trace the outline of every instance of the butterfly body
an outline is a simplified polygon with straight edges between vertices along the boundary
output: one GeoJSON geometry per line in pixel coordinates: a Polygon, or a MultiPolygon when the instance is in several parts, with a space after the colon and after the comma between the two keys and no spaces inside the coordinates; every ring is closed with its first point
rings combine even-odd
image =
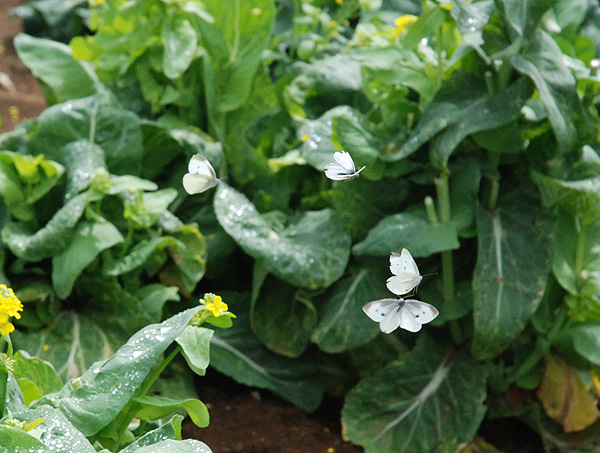
{"type": "Polygon", "coordinates": [[[421,329],[422,325],[431,321],[437,317],[439,313],[437,309],[428,303],[411,299],[405,300],[403,299],[387,298],[369,302],[363,306],[363,310],[368,317],[374,321],[379,323],[380,330],[385,333],[390,333],[399,327],[412,332],[417,332],[421,329]]]}
{"type": "Polygon", "coordinates": [[[357,171],[351,156],[348,152],[343,151],[341,152],[335,152],[333,157],[335,162],[330,163],[325,166],[325,175],[330,179],[336,181],[343,181],[353,179],[359,176],[359,173],[365,168],[364,166],[357,171]]]}
{"type": "Polygon", "coordinates": [[[214,169],[209,161],[203,156],[199,154],[195,154],[190,160],[188,167],[188,172],[183,177],[183,187],[189,195],[201,193],[216,186],[220,181],[217,177],[214,169]]]}

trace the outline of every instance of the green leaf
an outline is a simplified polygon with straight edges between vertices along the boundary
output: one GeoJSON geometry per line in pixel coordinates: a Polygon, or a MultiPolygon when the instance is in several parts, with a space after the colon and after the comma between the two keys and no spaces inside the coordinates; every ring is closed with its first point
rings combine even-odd
{"type": "Polygon", "coordinates": [[[184,417],[176,413],[169,421],[158,428],[148,432],[119,452],[120,453],[132,453],[137,451],[141,448],[151,445],[153,446],[167,439],[181,440],[181,425],[184,417]]]}
{"type": "Polygon", "coordinates": [[[80,223],[74,231],[72,240],[66,249],[52,258],[52,280],[55,291],[59,298],[65,299],[69,296],[78,277],[101,252],[119,243],[123,242],[124,238],[116,227],[111,222],[93,222],[85,221],[80,223]]]}
{"type": "Polygon", "coordinates": [[[340,353],[366,344],[375,338],[380,331],[378,324],[373,322],[365,316],[362,307],[365,303],[391,296],[385,286],[385,277],[381,272],[367,268],[363,268],[355,274],[332,285],[321,298],[321,305],[319,309],[319,322],[312,332],[311,340],[318,345],[321,350],[331,354],[340,353]]]}
{"type": "Polygon", "coordinates": [[[427,221],[423,213],[418,214],[410,213],[401,213],[384,218],[373,228],[369,232],[365,239],[353,247],[353,254],[358,255],[387,256],[393,251],[399,251],[407,247],[415,257],[426,257],[442,251],[458,249],[459,245],[455,224],[433,224],[427,221]]]}
{"type": "Polygon", "coordinates": [[[0,425],[0,448],[2,453],[30,453],[34,451],[41,453],[49,453],[52,451],[36,438],[22,430],[11,426],[0,425]]]}
{"type": "Polygon", "coordinates": [[[220,372],[233,378],[238,382],[252,387],[263,388],[273,391],[277,395],[309,412],[315,410],[320,404],[323,393],[323,384],[321,376],[317,374],[316,364],[312,361],[305,357],[293,359],[280,356],[267,349],[256,337],[251,329],[248,315],[249,309],[249,302],[229,295],[227,299],[230,310],[236,314],[236,321],[230,329],[216,331],[211,341],[211,365],[220,372]]]}
{"type": "Polygon", "coordinates": [[[433,101],[424,112],[419,123],[397,153],[386,155],[386,160],[396,161],[404,158],[412,154],[428,141],[435,138],[431,145],[431,160],[437,167],[445,167],[450,156],[463,139],[474,133],[497,128],[514,120],[518,117],[526,99],[526,85],[522,79],[510,85],[506,90],[492,96],[488,93],[484,83],[480,80],[463,72],[456,71],[435,97],[433,101]],[[468,97],[463,96],[465,92],[471,93],[468,97]]]}
{"type": "Polygon", "coordinates": [[[577,131],[575,123],[575,115],[578,99],[576,89],[576,80],[564,62],[564,57],[559,47],[549,34],[539,30],[535,39],[531,39],[521,52],[510,59],[511,63],[516,70],[531,78],[538,90],[554,132],[561,152],[566,152],[574,149],[577,143],[577,131]]]}
{"type": "Polygon", "coordinates": [[[76,195],[90,186],[93,179],[99,171],[106,170],[106,164],[103,150],[99,146],[84,139],[68,143],[63,148],[62,153],[67,173],[66,177],[67,181],[67,187],[64,199],[68,199],[76,195]]]}
{"type": "Polygon", "coordinates": [[[342,413],[344,436],[350,442],[364,446],[366,453],[456,451],[462,443],[472,440],[485,414],[486,383],[487,373],[485,366],[475,361],[464,351],[460,352],[444,347],[446,343],[433,340],[429,335],[423,335],[418,341],[414,350],[401,356],[399,360],[391,363],[376,374],[361,381],[348,395],[342,413]]]}
{"type": "Polygon", "coordinates": [[[196,399],[188,399],[182,400],[156,396],[142,396],[131,399],[142,407],[136,410],[135,416],[143,420],[156,420],[166,416],[181,408],[185,409],[193,422],[200,427],[206,427],[209,423],[209,414],[205,405],[200,401],[196,399]]]}
{"type": "Polygon", "coordinates": [[[96,451],[85,436],[77,429],[73,426],[61,411],[48,405],[44,405],[33,410],[29,410],[14,414],[15,418],[29,422],[35,422],[41,419],[45,421],[39,427],[44,430],[40,437],[40,441],[48,447],[48,451],[63,451],[68,452],[75,447],[77,448],[77,453],[95,453],[96,451]],[[57,450],[58,446],[65,446],[64,450],[57,450]]]}
{"type": "Polygon", "coordinates": [[[140,300],[140,307],[149,315],[153,322],[158,322],[163,319],[162,312],[164,304],[168,301],[179,301],[180,299],[177,287],[164,285],[159,283],[154,283],[145,286],[136,291],[134,295],[140,300]]]}
{"type": "Polygon", "coordinates": [[[552,259],[552,269],[560,285],[573,295],[579,294],[583,295],[596,296],[600,294],[600,250],[599,246],[600,230],[600,217],[591,223],[583,223],[573,214],[560,210],[556,223],[554,237],[555,242],[552,259]]]}
{"type": "Polygon", "coordinates": [[[93,362],[112,356],[113,350],[106,334],[99,326],[91,321],[85,316],[67,311],[62,311],[45,330],[25,334],[17,331],[12,334],[16,348],[27,351],[34,356],[51,363],[60,377],[63,381],[80,376],[93,362]]]}
{"type": "Polygon", "coordinates": [[[209,447],[204,443],[197,440],[189,439],[179,441],[173,440],[165,440],[155,444],[137,449],[131,450],[127,450],[127,453],[131,452],[140,453],[210,453],[211,451],[209,447]]]}
{"type": "Polygon", "coordinates": [[[474,334],[472,349],[473,355],[479,359],[494,358],[510,345],[523,330],[540,303],[544,291],[547,278],[549,255],[549,221],[547,213],[539,209],[537,200],[522,192],[515,192],[501,201],[498,208],[491,213],[480,207],[477,215],[478,235],[478,255],[473,278],[474,334]]]}
{"type": "Polygon", "coordinates": [[[203,376],[205,373],[210,361],[210,342],[213,335],[214,331],[210,329],[190,325],[186,327],[176,340],[182,349],[182,353],[189,367],[198,375],[203,376]]]}
{"type": "MultiPolygon", "coordinates": [[[[522,42],[521,38],[528,38],[535,33],[544,14],[557,3],[556,0],[527,0],[523,1],[517,0],[501,0],[500,4],[504,14],[504,18],[513,36],[513,41],[522,42]]],[[[529,42],[535,41],[532,38],[529,42]]]]}
{"type": "Polygon", "coordinates": [[[254,205],[243,195],[222,182],[218,188],[214,204],[216,214],[220,224],[245,252],[257,260],[259,264],[279,278],[293,285],[313,289],[327,286],[340,277],[344,271],[349,257],[350,238],[343,228],[335,213],[331,210],[309,211],[299,216],[295,222],[278,232],[274,231],[264,218],[258,213],[254,205]]]}
{"type": "Polygon", "coordinates": [[[168,247],[172,247],[181,251],[185,249],[185,245],[173,237],[169,236],[163,236],[147,240],[145,239],[138,242],[125,257],[112,263],[104,269],[105,275],[116,276],[122,275],[144,265],[150,258],[153,254],[168,247]]]}
{"type": "Polygon", "coordinates": [[[570,346],[570,350],[577,353],[587,361],[597,366],[600,366],[600,325],[580,325],[569,328],[559,331],[555,338],[553,338],[553,343],[560,343],[570,346]]]}
{"type": "Polygon", "coordinates": [[[63,385],[62,381],[52,365],[50,363],[35,357],[31,357],[26,351],[19,351],[12,356],[15,361],[13,372],[15,378],[21,387],[26,405],[46,394],[58,391],[63,385]],[[24,391],[21,380],[25,379],[30,383],[29,387],[29,391],[24,391]]]}
{"type": "Polygon", "coordinates": [[[31,206],[49,192],[59,181],[64,172],[64,167],[54,161],[43,160],[43,156],[34,157],[8,151],[0,152],[0,194],[11,211],[11,214],[20,220],[27,221],[33,220],[35,210],[31,206]]]}
{"type": "Polygon", "coordinates": [[[201,21],[197,22],[201,32],[203,43],[209,56],[215,73],[219,75],[217,86],[206,86],[207,90],[215,90],[218,97],[218,112],[227,112],[237,109],[245,103],[250,94],[254,78],[261,62],[261,55],[264,49],[268,46],[276,14],[275,4],[270,0],[256,0],[252,2],[248,2],[241,0],[232,0],[228,7],[224,8],[220,0],[204,0],[203,4],[206,10],[214,19],[214,24],[201,21]]]}
{"type": "Polygon", "coordinates": [[[95,94],[95,85],[97,81],[92,71],[86,69],[82,63],[73,58],[70,47],[56,41],[34,37],[21,33],[14,38],[14,46],[21,60],[44,85],[46,98],[50,105],[95,94]]]}
{"type": "MultiPolygon", "coordinates": [[[[369,76],[388,85],[397,86],[405,86],[414,90],[422,96],[426,101],[430,101],[433,97],[436,90],[436,86],[427,76],[425,69],[425,65],[414,52],[402,49],[396,46],[391,47],[375,48],[370,47],[360,48],[352,51],[351,56],[361,64],[363,71],[369,71],[369,76]]],[[[443,21],[443,13],[438,10],[442,20],[443,21]]],[[[420,35],[418,39],[420,41],[424,35],[420,35]]],[[[406,46],[406,40],[402,43],[406,46]]]]}
{"type": "Polygon", "coordinates": [[[196,53],[198,42],[198,36],[196,31],[189,21],[182,15],[178,15],[174,17],[167,17],[163,24],[163,28],[162,32],[164,41],[163,68],[164,74],[171,79],[176,79],[182,75],[189,67],[192,61],[196,57],[196,53]]]}
{"type": "Polygon", "coordinates": [[[257,296],[252,298],[251,313],[252,326],[255,333],[268,348],[281,355],[289,357],[298,357],[304,352],[309,343],[311,333],[317,322],[316,311],[308,294],[304,291],[281,281],[269,275],[263,283],[257,296]]]}
{"type": "Polygon", "coordinates": [[[35,232],[27,224],[11,222],[6,224],[2,230],[1,235],[2,240],[8,247],[14,255],[27,261],[39,261],[57,254],[65,250],[71,240],[75,226],[82,215],[87,204],[87,193],[82,193],[69,201],[59,209],[44,227],[35,232]]]}
{"type": "Polygon", "coordinates": [[[76,382],[72,381],[68,383],[58,392],[46,396],[36,402],[36,407],[48,403],[60,409],[70,422],[86,436],[92,436],[110,423],[129,401],[164,351],[181,333],[198,310],[197,306],[180,313],[159,324],[152,324],[139,331],[109,359],[93,364],[76,382]]]}
{"type": "Polygon", "coordinates": [[[53,105],[42,112],[38,118],[36,130],[29,143],[32,151],[37,154],[41,154],[66,166],[67,156],[62,154],[63,147],[70,142],[83,139],[96,144],[103,150],[110,173],[140,175],[143,152],[140,120],[137,115],[124,109],[110,92],[104,90],[95,95],[74,100],[61,104],[53,105]]]}

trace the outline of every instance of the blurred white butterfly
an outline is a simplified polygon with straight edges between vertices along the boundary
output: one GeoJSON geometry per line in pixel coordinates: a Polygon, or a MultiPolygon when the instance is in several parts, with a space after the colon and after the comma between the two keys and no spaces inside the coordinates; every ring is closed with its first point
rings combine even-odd
{"type": "Polygon", "coordinates": [[[335,152],[333,157],[334,157],[335,162],[330,163],[325,166],[325,175],[330,179],[336,181],[342,181],[352,179],[358,177],[360,172],[365,168],[364,166],[357,171],[351,156],[348,152],[343,151],[341,152],[335,152]]]}
{"type": "Polygon", "coordinates": [[[407,300],[401,299],[387,298],[369,302],[363,306],[363,310],[369,318],[378,323],[381,331],[387,334],[392,332],[399,327],[412,332],[417,332],[421,329],[422,325],[431,321],[437,317],[439,312],[436,308],[429,304],[418,300],[407,300]]]}
{"type": "Polygon", "coordinates": [[[183,187],[189,195],[201,193],[217,185],[220,180],[216,177],[216,173],[211,164],[205,157],[199,154],[195,154],[190,160],[188,167],[188,173],[183,176],[183,187]]]}
{"type": "Polygon", "coordinates": [[[387,288],[393,293],[397,295],[407,294],[419,285],[423,277],[420,274],[417,265],[409,251],[404,248],[400,254],[393,252],[390,256],[390,270],[394,275],[387,280],[387,288]]]}

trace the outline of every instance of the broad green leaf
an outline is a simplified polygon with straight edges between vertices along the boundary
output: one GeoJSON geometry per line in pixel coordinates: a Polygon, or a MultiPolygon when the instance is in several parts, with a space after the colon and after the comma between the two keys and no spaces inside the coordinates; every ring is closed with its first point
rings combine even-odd
{"type": "Polygon", "coordinates": [[[315,410],[320,404],[323,393],[323,384],[321,376],[317,372],[316,364],[306,357],[292,359],[280,356],[267,349],[256,337],[252,331],[249,319],[249,302],[229,295],[226,299],[230,309],[237,316],[234,324],[230,329],[216,330],[211,342],[211,366],[220,372],[233,378],[238,382],[252,387],[263,388],[273,391],[277,395],[309,412],[315,410]]]}
{"type": "MultiPolygon", "coordinates": [[[[513,41],[523,42],[523,38],[530,38],[535,33],[544,14],[553,6],[557,3],[556,0],[500,0],[499,5],[504,14],[504,19],[511,32],[513,41]]],[[[529,42],[533,41],[532,38],[529,42]]]]}
{"type": "Polygon", "coordinates": [[[204,443],[200,441],[192,439],[188,439],[179,441],[173,440],[165,440],[153,445],[132,450],[127,450],[127,453],[131,452],[140,453],[211,453],[210,448],[204,443]]]}
{"type": "Polygon", "coordinates": [[[46,157],[65,165],[67,157],[62,154],[62,147],[72,141],[83,139],[96,144],[104,151],[109,173],[139,175],[141,170],[141,163],[143,151],[141,130],[139,117],[133,113],[124,109],[110,92],[103,90],[96,95],[78,99],[51,106],[42,112],[38,118],[36,130],[29,143],[33,152],[37,154],[44,154],[46,157]]]}
{"type": "Polygon", "coordinates": [[[464,237],[471,237],[476,234],[475,223],[480,187],[482,163],[474,158],[467,158],[454,161],[450,168],[451,179],[450,180],[450,196],[452,211],[452,220],[456,225],[459,236],[464,237]]]}
{"type": "Polygon", "coordinates": [[[110,177],[110,186],[108,189],[108,194],[114,195],[132,190],[133,189],[137,191],[154,191],[158,189],[158,185],[154,182],[129,175],[118,176],[112,175],[110,177]]]}
{"type": "Polygon", "coordinates": [[[251,313],[251,319],[253,330],[257,336],[268,348],[281,355],[289,357],[298,357],[304,352],[309,343],[311,333],[317,322],[317,315],[310,296],[303,290],[285,283],[269,275],[263,283],[257,296],[252,298],[251,313]]]}
{"type": "Polygon", "coordinates": [[[43,156],[34,157],[8,151],[0,152],[0,194],[11,211],[12,215],[20,220],[27,221],[33,220],[35,211],[31,205],[49,192],[59,181],[64,172],[64,167],[54,161],[43,160],[43,156]]]}
{"type": "Polygon", "coordinates": [[[556,338],[553,338],[553,343],[560,343],[568,347],[573,350],[586,360],[595,365],[600,366],[600,325],[594,324],[588,325],[578,325],[569,328],[563,329],[557,333],[556,338]]]}
{"type": "Polygon", "coordinates": [[[218,112],[227,112],[237,109],[245,102],[250,94],[254,77],[261,62],[261,53],[268,46],[276,14],[275,5],[271,0],[256,0],[252,2],[248,2],[241,0],[232,0],[228,7],[224,8],[220,0],[204,0],[203,4],[206,10],[214,19],[214,24],[202,21],[197,22],[201,32],[203,43],[209,56],[214,70],[219,76],[216,86],[207,86],[206,90],[215,90],[218,97],[218,112]]]}
{"type": "Polygon", "coordinates": [[[168,207],[174,200],[177,196],[177,191],[173,188],[167,188],[148,193],[133,191],[125,195],[125,207],[123,216],[137,229],[148,229],[155,225],[161,216],[166,212],[168,207]]]}
{"type": "Polygon", "coordinates": [[[162,312],[164,304],[168,301],[180,301],[180,297],[177,288],[172,286],[167,286],[157,283],[144,286],[136,291],[134,295],[139,299],[141,308],[149,315],[153,322],[159,322],[162,318],[162,312]]]}
{"type": "Polygon", "coordinates": [[[279,278],[293,285],[313,289],[327,286],[340,277],[344,271],[349,257],[350,238],[333,211],[327,209],[320,211],[308,211],[301,215],[291,224],[281,231],[274,231],[264,218],[258,213],[254,205],[243,195],[222,182],[218,188],[214,203],[215,211],[220,224],[245,252],[257,260],[259,264],[279,278]]]}
{"type": "Polygon", "coordinates": [[[50,403],[61,410],[73,425],[88,437],[97,433],[111,422],[132,397],[164,351],[180,334],[197,311],[199,307],[194,307],[180,313],[159,324],[152,324],[134,334],[127,343],[117,350],[114,356],[106,360],[93,364],[76,382],[70,381],[58,392],[46,396],[36,402],[36,406],[50,403]]]}
{"type": "Polygon", "coordinates": [[[84,139],[71,142],[64,146],[62,151],[63,159],[65,163],[67,184],[65,198],[68,199],[76,195],[89,187],[97,171],[102,170],[106,170],[106,164],[103,150],[99,146],[84,139]]]}
{"type": "Polygon", "coordinates": [[[210,342],[213,335],[214,331],[210,329],[190,325],[186,327],[176,340],[182,349],[182,353],[189,367],[198,375],[203,376],[205,373],[210,361],[210,342]]]}
{"type": "MultiPolygon", "coordinates": [[[[523,80],[519,80],[505,90],[494,95],[487,94],[474,100],[459,110],[449,126],[433,140],[430,151],[433,164],[441,168],[445,168],[450,156],[459,144],[468,136],[474,133],[498,128],[511,122],[521,115],[521,110],[526,100],[526,85],[523,80]]],[[[468,89],[465,85],[462,89],[468,89]]]]}
{"type": "MultiPolygon", "coordinates": [[[[18,413],[12,414],[16,417],[24,421],[33,422],[43,419],[45,421],[39,425],[42,432],[39,440],[48,447],[48,451],[59,452],[95,453],[96,451],[86,437],[77,429],[73,426],[61,411],[49,405],[45,405],[32,410],[28,410],[18,413]]],[[[36,452],[39,450],[27,450],[36,452]]]]}
{"type": "Polygon", "coordinates": [[[167,439],[181,440],[181,426],[184,418],[182,415],[176,414],[169,421],[158,428],[148,432],[119,452],[120,453],[132,453],[137,451],[141,448],[151,445],[154,445],[167,439]]]}
{"type": "Polygon", "coordinates": [[[374,375],[363,380],[348,394],[342,413],[343,434],[346,439],[365,448],[365,453],[456,451],[462,443],[472,440],[485,414],[486,383],[487,375],[486,367],[472,358],[464,350],[460,352],[447,347],[445,342],[437,341],[424,334],[418,341],[414,350],[402,356],[374,375]]]}
{"type": "Polygon", "coordinates": [[[553,248],[552,267],[553,272],[561,286],[573,295],[579,294],[593,296],[600,295],[600,250],[599,246],[600,234],[600,218],[588,224],[583,223],[576,216],[561,209],[558,216],[555,227],[554,239],[555,243],[553,248]]]}
{"type": "Polygon", "coordinates": [[[380,331],[378,324],[371,321],[362,310],[363,305],[374,300],[390,297],[390,293],[385,286],[385,278],[382,273],[368,268],[363,268],[355,274],[332,285],[320,299],[319,314],[319,322],[312,332],[311,339],[321,350],[331,354],[340,353],[366,344],[375,338],[380,331]]]}
{"type": "Polygon", "coordinates": [[[570,181],[561,180],[550,177],[534,171],[532,177],[539,187],[543,202],[546,207],[552,207],[560,205],[562,209],[569,212],[573,215],[578,214],[582,215],[586,224],[600,217],[600,177],[595,177],[570,181]]]}
{"type": "Polygon", "coordinates": [[[477,359],[494,358],[514,341],[523,330],[540,303],[546,284],[549,260],[549,221],[547,213],[538,208],[538,200],[522,192],[515,192],[499,202],[499,207],[491,213],[480,207],[477,214],[478,236],[478,255],[473,278],[474,332],[472,351],[477,359]]]}
{"type": "Polygon", "coordinates": [[[178,15],[173,17],[167,17],[163,24],[163,28],[162,33],[164,42],[163,65],[164,74],[171,79],[176,79],[182,75],[189,67],[192,61],[196,57],[196,53],[198,42],[198,36],[196,31],[189,20],[185,19],[183,15],[178,15]]]}
{"type": "Polygon", "coordinates": [[[575,123],[575,114],[578,101],[576,89],[576,81],[571,72],[564,63],[564,57],[559,47],[550,35],[542,31],[538,31],[535,38],[530,40],[520,53],[511,58],[511,63],[516,70],[531,78],[535,85],[546,110],[557,140],[560,151],[565,152],[573,150],[577,143],[577,131],[575,123]]]}
{"type": "Polygon", "coordinates": [[[74,228],[82,215],[87,204],[87,193],[83,193],[68,201],[64,206],[59,209],[43,228],[35,231],[27,224],[13,222],[7,223],[2,230],[1,235],[2,240],[14,255],[27,261],[39,261],[57,254],[65,250],[71,241],[74,228]]]}
{"type": "Polygon", "coordinates": [[[457,70],[437,94],[432,103],[428,106],[416,128],[412,131],[407,140],[397,153],[386,155],[385,160],[397,161],[412,154],[428,141],[436,137],[431,146],[431,159],[434,164],[444,168],[451,154],[464,138],[471,134],[478,132],[496,128],[515,120],[520,114],[521,109],[525,102],[525,84],[523,80],[518,81],[511,85],[507,89],[492,96],[487,91],[482,81],[457,70]],[[463,96],[465,92],[471,93],[468,97],[463,96]]]}
{"type": "Polygon", "coordinates": [[[147,240],[145,239],[140,241],[133,247],[129,253],[120,260],[112,262],[104,271],[107,275],[114,276],[118,276],[124,274],[144,265],[154,253],[159,252],[168,247],[172,247],[181,251],[185,248],[184,244],[171,236],[163,236],[147,240]]]}
{"type": "Polygon", "coordinates": [[[37,453],[49,453],[52,451],[36,438],[23,430],[10,426],[0,425],[0,453],[30,453],[35,451],[37,453]]]}
{"type": "MultiPolygon", "coordinates": [[[[363,71],[367,70],[371,78],[383,83],[396,86],[404,86],[413,89],[421,95],[426,101],[430,101],[435,93],[436,87],[434,83],[427,77],[425,70],[425,65],[414,52],[395,46],[390,47],[378,48],[368,47],[352,50],[351,57],[361,64],[363,71]]],[[[442,20],[443,22],[443,15],[439,9],[442,20]]],[[[418,38],[421,40],[423,35],[418,38]]]]}
{"type": "Polygon", "coordinates": [[[207,256],[204,236],[200,232],[197,228],[191,225],[182,225],[174,234],[175,238],[184,245],[183,250],[171,246],[168,250],[170,254],[178,275],[174,283],[184,291],[191,293],[202,278],[206,270],[206,260],[207,256]]]}
{"type": "Polygon", "coordinates": [[[43,83],[46,99],[50,104],[54,104],[91,95],[95,93],[96,76],[79,61],[75,60],[69,46],[49,39],[36,38],[22,33],[15,36],[14,45],[21,60],[32,72],[35,77],[43,83]]]}
{"type": "Polygon", "coordinates": [[[19,351],[12,357],[15,361],[13,372],[14,377],[19,383],[22,389],[25,400],[25,404],[29,405],[33,400],[37,399],[46,394],[57,391],[64,385],[54,368],[50,363],[35,357],[31,357],[26,351],[19,351]],[[34,387],[29,387],[30,392],[24,391],[21,382],[22,378],[28,380],[34,387]]]}
{"type": "Polygon", "coordinates": [[[373,228],[369,232],[365,239],[353,247],[353,254],[358,255],[387,256],[393,251],[399,252],[404,248],[408,248],[414,257],[426,257],[442,251],[458,249],[459,245],[455,224],[433,224],[427,221],[423,214],[407,213],[401,213],[386,217],[373,228]]]}
{"type": "Polygon", "coordinates": [[[8,373],[8,378],[5,382],[5,389],[3,392],[5,396],[5,400],[0,404],[3,408],[3,415],[6,410],[10,410],[13,414],[22,411],[27,411],[28,409],[25,404],[23,395],[17,381],[11,373],[8,373]]]}
{"type": "Polygon", "coordinates": [[[112,355],[113,350],[106,334],[99,326],[92,322],[85,316],[72,312],[62,311],[45,330],[25,334],[18,331],[12,334],[16,348],[27,351],[32,355],[40,359],[51,363],[62,380],[66,381],[70,378],[77,378],[95,361],[105,359],[112,355]]]}
{"type": "Polygon", "coordinates": [[[135,416],[143,420],[156,420],[164,417],[181,408],[185,409],[193,422],[200,427],[206,427],[209,423],[209,415],[208,410],[204,404],[197,399],[188,399],[182,400],[156,396],[140,396],[132,399],[136,404],[140,405],[139,409],[136,411],[135,416]]]}
{"type": "Polygon", "coordinates": [[[59,298],[65,299],[69,296],[78,277],[101,252],[119,243],[123,242],[124,238],[116,227],[111,222],[94,222],[84,221],[79,224],[74,231],[72,240],[65,250],[53,257],[52,262],[52,280],[55,291],[59,298]]]}

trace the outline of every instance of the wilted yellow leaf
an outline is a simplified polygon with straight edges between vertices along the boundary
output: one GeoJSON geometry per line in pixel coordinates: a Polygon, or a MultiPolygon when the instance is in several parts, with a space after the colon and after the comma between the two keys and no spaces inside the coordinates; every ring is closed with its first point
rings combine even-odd
{"type": "Polygon", "coordinates": [[[547,415],[554,420],[562,425],[565,432],[580,431],[594,423],[600,416],[597,399],[588,391],[583,382],[570,366],[559,357],[548,356],[541,384],[538,390],[537,394],[543,405],[547,415]]]}

